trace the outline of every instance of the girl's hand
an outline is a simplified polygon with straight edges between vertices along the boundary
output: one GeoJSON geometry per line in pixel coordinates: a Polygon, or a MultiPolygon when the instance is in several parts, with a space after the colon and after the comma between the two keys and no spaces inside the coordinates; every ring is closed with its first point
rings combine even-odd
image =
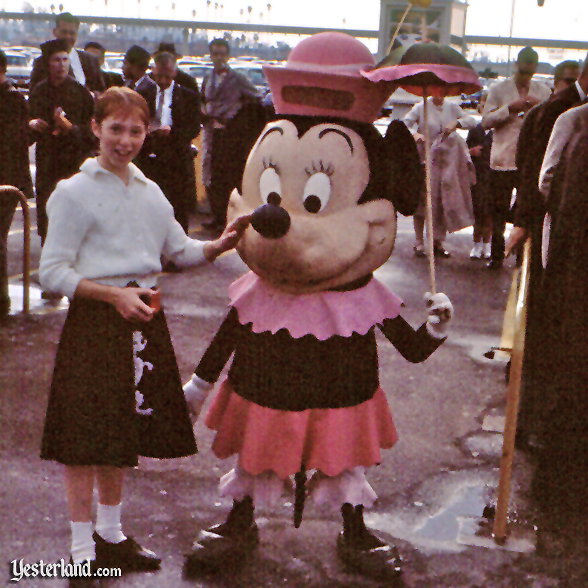
{"type": "Polygon", "coordinates": [[[212,261],[222,253],[235,247],[250,223],[251,215],[244,215],[237,218],[228,225],[220,236],[216,240],[208,242],[204,247],[204,253],[207,260],[212,261]]]}
{"type": "Polygon", "coordinates": [[[117,288],[112,302],[119,314],[126,320],[133,322],[141,322],[145,323],[150,321],[153,317],[156,311],[141,300],[141,296],[151,298],[157,292],[147,288],[139,288],[127,287],[125,288],[117,288]]]}

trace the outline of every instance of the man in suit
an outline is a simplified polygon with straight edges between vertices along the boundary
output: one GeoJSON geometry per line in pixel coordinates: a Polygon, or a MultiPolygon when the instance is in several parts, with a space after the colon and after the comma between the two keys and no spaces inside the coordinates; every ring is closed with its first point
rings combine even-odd
{"type": "Polygon", "coordinates": [[[518,53],[515,76],[493,85],[489,90],[483,114],[482,124],[485,129],[493,128],[493,141],[490,160],[492,197],[494,201],[492,206],[493,228],[491,252],[492,258],[487,267],[491,269],[499,269],[502,265],[505,251],[504,232],[513,191],[518,185],[518,172],[516,164],[516,147],[524,116],[535,105],[547,99],[550,95],[550,90],[545,84],[532,80],[537,67],[538,55],[532,48],[526,47],[518,53]]]}
{"type": "Polygon", "coordinates": [[[91,131],[90,124],[94,108],[94,101],[90,92],[68,75],[69,65],[69,57],[66,41],[58,39],[41,44],[42,54],[49,77],[37,84],[30,92],[28,104],[31,118],[29,125],[32,132],[32,142],[36,142],[36,175],[35,179],[38,231],[43,244],[47,230],[46,202],[53,191],[58,181],[69,177],[78,171],[80,165],[91,153],[95,145],[95,138],[91,131]]]}
{"type": "Polygon", "coordinates": [[[111,71],[106,71],[103,69],[105,61],[105,48],[98,42],[91,41],[85,44],[84,50],[88,53],[95,56],[98,60],[101,68],[101,72],[107,88],[115,86],[124,86],[124,81],[122,75],[111,71]]]}
{"type": "Polygon", "coordinates": [[[579,80],[579,66],[577,62],[563,62],[556,67],[554,81],[554,94],[546,101],[530,110],[523,123],[517,144],[516,164],[519,171],[519,184],[517,192],[517,203],[513,221],[514,227],[509,237],[505,250],[506,256],[527,238],[531,239],[531,258],[530,279],[527,303],[527,330],[524,360],[524,390],[521,401],[519,439],[522,447],[534,437],[537,426],[537,406],[541,401],[541,395],[537,393],[540,387],[537,381],[537,364],[543,361],[543,355],[541,318],[542,276],[543,271],[541,249],[544,217],[546,212],[545,201],[538,188],[539,173],[552,129],[559,115],[578,104],[585,93],[584,87],[588,87],[588,64],[583,70],[579,80]]]}
{"type": "Polygon", "coordinates": [[[239,181],[239,169],[242,156],[240,147],[247,144],[243,141],[235,141],[235,132],[232,131],[230,123],[245,104],[259,103],[259,96],[253,84],[244,76],[232,70],[228,65],[230,50],[227,41],[223,39],[213,39],[209,45],[210,55],[213,62],[213,69],[203,80],[201,92],[203,104],[204,122],[203,145],[203,180],[213,216],[212,221],[202,225],[215,231],[221,231],[226,223],[226,212],[230,194],[239,181]]]}
{"type": "Polygon", "coordinates": [[[137,45],[133,45],[127,51],[124,57],[123,64],[123,71],[124,85],[140,93],[151,87],[155,87],[155,83],[147,74],[151,58],[150,53],[145,49],[137,45]]]}
{"type": "MultiPolygon", "coordinates": [[[[29,165],[28,142],[28,113],[26,100],[22,94],[9,84],[6,78],[7,59],[5,54],[0,48],[0,185],[8,185],[15,186],[28,196],[32,196],[32,184],[29,165]]],[[[0,325],[6,318],[10,309],[10,300],[8,292],[7,265],[7,237],[18,201],[15,197],[0,194],[0,325]]]]}
{"type": "MultiPolygon", "coordinates": [[[[55,39],[60,39],[66,42],[70,66],[69,75],[82,85],[87,87],[92,93],[100,93],[106,89],[98,61],[94,56],[84,51],[75,49],[80,22],[78,18],[66,12],[56,16],[53,32],[55,39]]],[[[31,89],[41,81],[47,78],[48,72],[45,60],[40,55],[34,62],[30,82],[31,89]]]]}
{"type": "Polygon", "coordinates": [[[188,227],[189,213],[196,201],[196,190],[193,171],[194,167],[191,143],[200,131],[200,100],[197,94],[179,85],[175,81],[177,71],[175,55],[165,52],[156,54],[153,72],[155,84],[141,91],[149,106],[152,118],[150,131],[136,162],[146,175],[159,185],[173,207],[175,216],[187,233],[188,227]]]}
{"type": "MultiPolygon", "coordinates": [[[[188,89],[199,94],[199,90],[197,82],[192,76],[178,68],[175,79],[175,83],[188,89]]],[[[183,56],[177,53],[175,47],[174,43],[161,42],[154,56],[162,52],[166,52],[174,56],[176,60],[181,58],[183,56]]]]}

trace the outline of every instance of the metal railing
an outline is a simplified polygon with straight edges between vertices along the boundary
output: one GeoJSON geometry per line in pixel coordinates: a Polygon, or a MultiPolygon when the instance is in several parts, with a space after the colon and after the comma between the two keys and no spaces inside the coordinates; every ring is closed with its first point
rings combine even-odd
{"type": "Polygon", "coordinates": [[[0,186],[0,198],[18,197],[21,205],[23,216],[23,267],[23,307],[22,312],[28,315],[30,306],[30,297],[29,293],[30,287],[30,212],[28,202],[26,197],[20,190],[13,186],[0,186]]]}

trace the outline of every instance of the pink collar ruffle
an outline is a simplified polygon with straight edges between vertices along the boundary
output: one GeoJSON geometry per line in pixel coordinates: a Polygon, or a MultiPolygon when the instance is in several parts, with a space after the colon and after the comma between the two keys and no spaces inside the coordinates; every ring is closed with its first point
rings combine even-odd
{"type": "Polygon", "coordinates": [[[335,335],[349,337],[355,332],[363,336],[376,324],[399,315],[402,300],[374,278],[366,285],[358,289],[344,292],[330,291],[298,295],[286,293],[277,289],[252,272],[248,272],[229,286],[230,304],[237,309],[240,323],[244,325],[250,323],[254,332],[259,333],[269,331],[273,334],[282,329],[286,329],[293,338],[300,338],[309,334],[323,340],[335,335]]]}

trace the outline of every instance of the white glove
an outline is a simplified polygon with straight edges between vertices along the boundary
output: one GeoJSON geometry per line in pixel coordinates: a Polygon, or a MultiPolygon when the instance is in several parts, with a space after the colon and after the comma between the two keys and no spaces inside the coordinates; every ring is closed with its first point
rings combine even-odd
{"type": "Polygon", "coordinates": [[[428,312],[426,327],[428,334],[437,339],[441,339],[446,337],[449,326],[453,316],[453,306],[446,294],[442,293],[431,294],[427,292],[424,297],[428,312]]]}
{"type": "Polygon", "coordinates": [[[193,374],[190,380],[183,386],[183,390],[192,424],[196,422],[201,411],[203,405],[209,392],[213,387],[214,385],[202,379],[195,374],[193,374]]]}

